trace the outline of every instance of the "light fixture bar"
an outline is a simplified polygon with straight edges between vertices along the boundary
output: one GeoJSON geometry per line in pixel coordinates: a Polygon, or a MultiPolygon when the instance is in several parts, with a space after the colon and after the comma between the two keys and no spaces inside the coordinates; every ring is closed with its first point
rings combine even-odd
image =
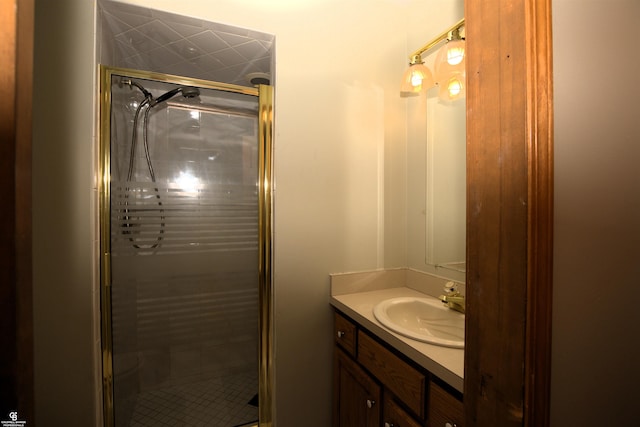
{"type": "Polygon", "coordinates": [[[465,22],[465,18],[463,18],[452,26],[444,31],[422,47],[414,52],[409,56],[410,60],[413,60],[414,56],[421,55],[435,46],[439,43],[447,39],[449,34],[459,29],[464,26],[465,22]]]}

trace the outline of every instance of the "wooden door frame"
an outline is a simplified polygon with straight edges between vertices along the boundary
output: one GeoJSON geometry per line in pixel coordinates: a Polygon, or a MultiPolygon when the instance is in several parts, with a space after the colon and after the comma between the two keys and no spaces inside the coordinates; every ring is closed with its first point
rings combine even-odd
{"type": "Polygon", "coordinates": [[[0,198],[3,204],[0,214],[0,335],[3,339],[0,354],[0,420],[8,420],[8,412],[17,411],[18,419],[29,425],[33,425],[33,342],[31,236],[31,163],[33,43],[34,0],[11,0],[0,2],[0,135],[0,198]]]}
{"type": "Polygon", "coordinates": [[[465,1],[467,45],[467,210],[467,341],[465,355],[465,409],[467,426],[544,426],[549,424],[549,400],[551,336],[553,213],[553,134],[551,0],[465,1]]]}

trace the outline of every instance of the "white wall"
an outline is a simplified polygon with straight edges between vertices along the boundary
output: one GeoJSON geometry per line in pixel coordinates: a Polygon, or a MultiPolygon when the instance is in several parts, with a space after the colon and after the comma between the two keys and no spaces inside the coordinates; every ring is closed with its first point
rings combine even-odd
{"type": "Polygon", "coordinates": [[[98,345],[96,323],[92,320],[97,300],[93,287],[96,249],[94,212],[93,135],[94,88],[93,23],[94,7],[92,2],[66,0],[56,1],[36,0],[35,11],[34,68],[33,191],[33,250],[35,417],[38,426],[73,425],[93,426],[95,418],[95,351],[98,345]]]}
{"type": "Polygon", "coordinates": [[[553,0],[555,144],[555,203],[553,336],[551,392],[551,426],[593,426],[640,425],[640,413],[637,408],[638,385],[640,381],[640,350],[638,346],[640,315],[637,305],[640,295],[640,112],[638,105],[640,97],[640,55],[637,25],[640,20],[640,3],[636,0],[553,0]]]}
{"type": "MultiPolygon", "coordinates": [[[[130,3],[275,34],[277,43],[275,166],[275,254],[277,426],[330,426],[331,366],[331,323],[328,273],[403,265],[404,153],[405,138],[404,107],[398,95],[398,80],[404,67],[407,50],[404,28],[410,2],[357,0],[352,2],[326,1],[293,2],[283,1],[152,1],[131,1],[130,3]]],[[[100,379],[93,364],[99,354],[95,268],[97,258],[93,122],[94,106],[94,3],[81,0],[38,1],[36,5],[36,56],[34,114],[34,258],[36,406],[37,425],[93,425],[99,402],[100,379]]]]}

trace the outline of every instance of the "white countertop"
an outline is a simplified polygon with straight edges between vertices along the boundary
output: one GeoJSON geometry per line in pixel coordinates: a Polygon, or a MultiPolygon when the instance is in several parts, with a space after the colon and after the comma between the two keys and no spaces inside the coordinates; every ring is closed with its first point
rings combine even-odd
{"type": "Polygon", "coordinates": [[[398,297],[432,297],[407,287],[396,287],[392,288],[338,295],[332,295],[330,304],[353,319],[392,347],[398,350],[412,360],[459,391],[463,392],[464,350],[439,346],[421,342],[400,335],[384,327],[373,315],[373,307],[380,302],[387,299],[398,297]]]}

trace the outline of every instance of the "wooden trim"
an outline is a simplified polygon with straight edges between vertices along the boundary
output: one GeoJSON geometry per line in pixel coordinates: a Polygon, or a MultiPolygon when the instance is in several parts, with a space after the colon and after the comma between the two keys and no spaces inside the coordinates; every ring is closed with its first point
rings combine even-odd
{"type": "Polygon", "coordinates": [[[1,1],[0,10],[0,122],[2,141],[0,145],[0,198],[5,204],[0,213],[1,242],[0,247],[0,329],[3,341],[0,359],[0,419],[4,420],[9,411],[17,411],[19,420],[26,421],[29,426],[33,423],[33,337],[31,247],[31,132],[34,4],[32,0],[1,1]]]}
{"type": "Polygon", "coordinates": [[[550,0],[536,1],[495,0],[490,2],[465,2],[467,45],[467,210],[467,339],[465,355],[465,413],[467,426],[543,426],[548,424],[550,361],[552,228],[553,214],[552,137],[552,98],[550,0]]]}
{"type": "Polygon", "coordinates": [[[549,408],[551,351],[553,236],[553,109],[551,0],[531,1],[527,6],[527,16],[526,35],[527,45],[528,155],[529,197],[528,234],[527,326],[526,337],[525,372],[525,426],[544,426],[549,424],[549,408]]]}

